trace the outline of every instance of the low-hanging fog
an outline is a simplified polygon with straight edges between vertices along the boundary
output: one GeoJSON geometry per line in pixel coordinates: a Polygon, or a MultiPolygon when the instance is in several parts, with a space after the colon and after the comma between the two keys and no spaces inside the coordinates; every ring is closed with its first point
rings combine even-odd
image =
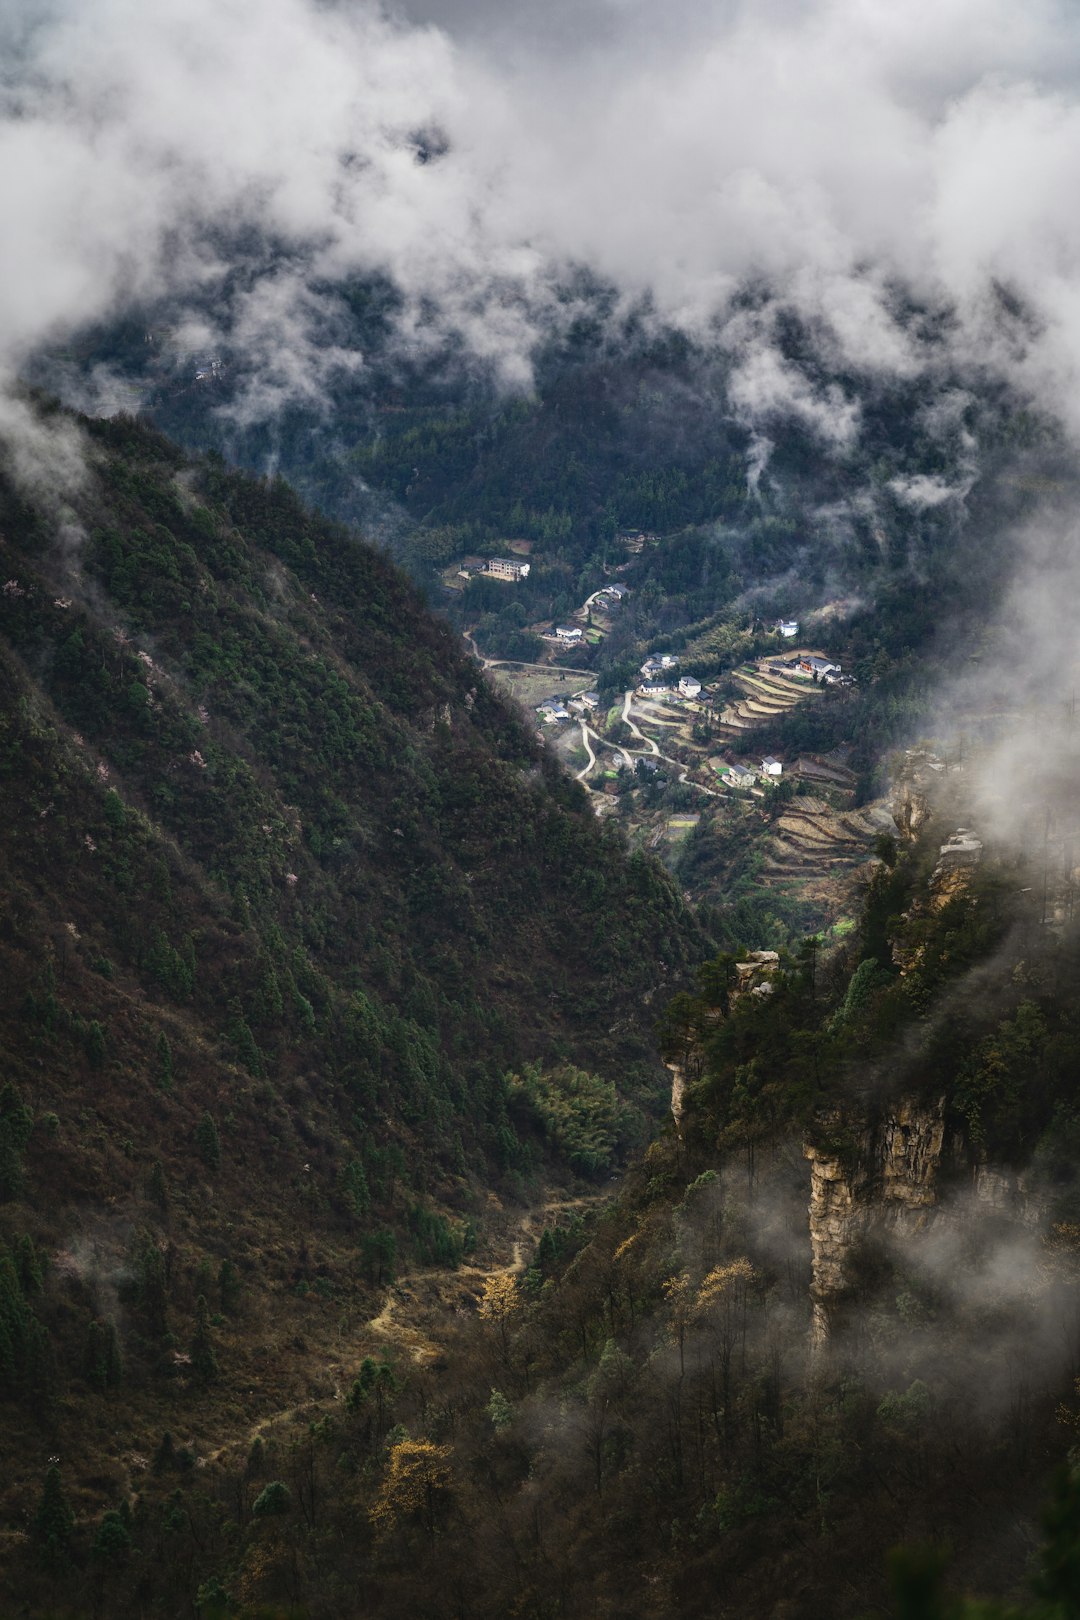
{"type": "Polygon", "coordinates": [[[418,0],[404,10],[310,0],[165,0],[149,8],[125,0],[21,0],[0,18],[0,189],[6,265],[0,297],[0,368],[7,387],[34,350],[131,304],[168,296],[179,319],[187,296],[225,287],[231,260],[257,236],[275,247],[245,292],[220,299],[217,334],[202,313],[191,344],[226,333],[255,359],[270,410],[289,394],[315,396],[325,367],[363,362],[330,346],[335,286],[356,272],[386,272],[403,292],[402,341],[437,345],[453,332],[509,386],[527,386],[535,341],[567,312],[567,274],[582,267],[664,319],[719,342],[734,362],[733,405],[750,420],[791,408],[836,446],[858,433],[858,374],[904,376],[949,359],[999,373],[1079,427],[1075,386],[1080,356],[1080,227],[1069,204],[1080,178],[1080,24],[1063,5],[947,0],[904,7],[826,0],[796,5],[589,3],[548,7],[418,0]],[[773,327],[779,303],[796,307],[849,385],[823,391],[780,354],[773,327]],[[750,285],[759,291],[751,306],[731,304],[750,285]]]}
{"type": "MultiPolygon", "coordinates": [[[[867,389],[916,376],[932,384],[922,429],[950,441],[952,474],[894,477],[889,493],[914,514],[964,502],[979,460],[961,425],[967,389],[1001,386],[1072,436],[1080,432],[1080,224],[1071,205],[1080,181],[1080,22],[1066,5],[945,0],[896,8],[874,0],[649,5],[633,0],[540,6],[479,0],[417,0],[393,9],[353,0],[160,0],[18,0],[0,16],[0,197],[5,253],[0,292],[0,434],[26,480],[62,482],[80,467],[70,435],[43,443],[19,397],[18,380],[43,352],[62,353],[88,325],[151,309],[164,318],[177,355],[235,354],[246,382],[226,408],[249,419],[269,419],[293,401],[318,408],[331,378],[363,374],[365,359],[341,318],[340,290],[353,276],[385,275],[401,293],[392,340],[406,353],[454,351],[509,389],[528,389],[537,346],[574,315],[582,286],[609,288],[609,308],[683,329],[717,357],[728,412],[750,430],[750,485],[768,459],[775,422],[795,418],[840,463],[860,442],[867,389]],[[787,312],[803,323],[801,358],[781,341],[787,312]]],[[[1067,600],[1074,548],[1053,514],[1016,541],[1022,566],[1008,614],[1012,695],[1021,679],[1037,693],[1070,652],[1067,600]]],[[[69,398],[102,409],[109,379],[84,375],[69,398]]]]}

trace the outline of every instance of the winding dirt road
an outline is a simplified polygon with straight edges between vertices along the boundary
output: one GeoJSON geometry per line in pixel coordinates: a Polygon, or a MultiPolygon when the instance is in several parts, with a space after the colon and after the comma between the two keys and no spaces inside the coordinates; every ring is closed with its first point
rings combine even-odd
{"type": "Polygon", "coordinates": [[[593,671],[563,665],[530,663],[525,661],[513,659],[490,659],[484,656],[478,648],[471,632],[465,631],[462,637],[484,669],[505,668],[541,671],[554,677],[564,675],[580,676],[590,678],[594,675],[593,671]]]}
{"type": "Polygon", "coordinates": [[[388,1287],[378,1312],[349,1334],[347,1350],[336,1345],[325,1362],[332,1379],[332,1393],[313,1399],[298,1395],[296,1402],[271,1409],[234,1437],[199,1457],[199,1468],[246,1455],[256,1439],[285,1438],[307,1431],[311,1423],[337,1407],[363,1356],[392,1349],[418,1367],[432,1363],[445,1352],[439,1337],[454,1320],[475,1313],[489,1277],[523,1272],[545,1227],[558,1223],[559,1218],[585,1213],[610,1197],[610,1189],[571,1196],[552,1196],[521,1212],[507,1212],[493,1199],[491,1234],[484,1258],[457,1268],[433,1267],[410,1272],[388,1287]]]}
{"type": "Polygon", "coordinates": [[[522,1273],[543,1231],[561,1216],[581,1214],[609,1197],[607,1191],[566,1198],[551,1198],[523,1212],[492,1244],[486,1259],[454,1268],[433,1267],[409,1273],[388,1288],[380,1311],[359,1330],[360,1342],[372,1335],[393,1345],[420,1366],[443,1354],[438,1338],[439,1327],[449,1319],[474,1312],[490,1276],[522,1273]]]}

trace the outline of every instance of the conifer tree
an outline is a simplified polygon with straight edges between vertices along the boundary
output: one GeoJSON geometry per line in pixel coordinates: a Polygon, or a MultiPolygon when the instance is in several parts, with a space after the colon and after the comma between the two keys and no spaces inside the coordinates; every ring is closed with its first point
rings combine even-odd
{"type": "Polygon", "coordinates": [[[342,1174],[342,1191],[346,1202],[353,1215],[359,1219],[367,1212],[370,1206],[370,1194],[367,1180],[363,1165],[358,1159],[353,1158],[347,1164],[342,1174]]]}
{"type": "Polygon", "coordinates": [[[106,1038],[104,1029],[99,1021],[93,1020],[88,1024],[85,1034],[85,1047],[88,1061],[92,1069],[99,1070],[104,1066],[106,1055],[106,1038]]]}
{"type": "Polygon", "coordinates": [[[196,1142],[200,1155],[208,1169],[215,1171],[220,1167],[222,1154],[219,1134],[214,1120],[209,1111],[204,1111],[196,1131],[196,1142]]]}
{"type": "Polygon", "coordinates": [[[16,1197],[23,1188],[23,1155],[33,1127],[33,1113],[24,1103],[13,1085],[7,1082],[0,1090],[0,1202],[16,1197]]]}
{"type": "Polygon", "coordinates": [[[287,1514],[291,1506],[292,1496],[287,1485],[281,1481],[271,1481],[258,1495],[252,1505],[252,1515],[256,1518],[279,1517],[287,1514]]]}
{"type": "Polygon", "coordinates": [[[228,1030],[228,1035],[238,1061],[254,1078],[262,1078],[265,1072],[263,1057],[252,1032],[244,1016],[239,999],[233,999],[229,1005],[230,1019],[228,1030]]]}
{"type": "Polygon", "coordinates": [[[108,1509],[103,1516],[91,1548],[91,1556],[99,1564],[106,1567],[116,1567],[122,1565],[131,1549],[132,1543],[127,1521],[122,1511],[108,1509]]]}
{"type": "Polygon", "coordinates": [[[172,1092],[174,1076],[172,1050],[166,1034],[163,1029],[159,1034],[156,1046],[157,1066],[157,1083],[164,1092],[172,1092]]]}
{"type": "Polygon", "coordinates": [[[151,1233],[145,1230],[141,1235],[137,1252],[137,1262],[139,1282],[139,1300],[152,1332],[161,1335],[166,1331],[167,1302],[168,1298],[165,1259],[160,1246],[151,1233]]]}
{"type": "Polygon", "coordinates": [[[0,1396],[17,1394],[25,1368],[27,1331],[31,1314],[25,1300],[15,1267],[8,1255],[0,1251],[0,1396]]]}
{"type": "Polygon", "coordinates": [[[31,1532],[42,1562],[48,1567],[55,1569],[62,1567],[68,1562],[72,1535],[74,1528],[74,1515],[63,1489],[59,1468],[55,1462],[50,1464],[45,1476],[41,1497],[31,1525],[31,1532]]]}

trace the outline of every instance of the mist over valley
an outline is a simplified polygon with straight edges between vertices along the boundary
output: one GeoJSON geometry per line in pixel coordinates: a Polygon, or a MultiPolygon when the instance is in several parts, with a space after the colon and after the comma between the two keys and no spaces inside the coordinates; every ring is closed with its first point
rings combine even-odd
{"type": "Polygon", "coordinates": [[[729,1617],[733,1620],[1066,1620],[1078,1612],[1080,1283],[1077,715],[1080,24],[1060,4],[866,3],[412,0],[185,0],[18,0],[0,20],[0,761],[0,1445],[0,1610],[28,1618],[729,1617]]]}

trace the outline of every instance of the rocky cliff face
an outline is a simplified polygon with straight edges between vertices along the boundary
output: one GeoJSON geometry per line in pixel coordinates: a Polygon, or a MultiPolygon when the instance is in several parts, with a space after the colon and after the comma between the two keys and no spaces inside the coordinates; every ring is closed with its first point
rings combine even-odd
{"type": "MultiPolygon", "coordinates": [[[[746,994],[760,999],[774,994],[774,980],[780,969],[779,953],[772,950],[755,950],[747,953],[746,959],[735,964],[733,980],[728,990],[729,1007],[746,994]]],[[[681,1124],[684,1111],[686,1087],[700,1078],[703,1071],[704,1054],[700,1042],[690,1046],[678,1057],[664,1060],[672,1077],[671,1110],[677,1126],[681,1124]]],[[[719,1008],[704,1017],[703,1028],[707,1029],[722,1021],[724,1014],[719,1008]]]]}
{"type": "Polygon", "coordinates": [[[924,750],[908,750],[902,765],[894,781],[890,806],[901,840],[906,843],[914,840],[929,819],[932,812],[932,797],[945,771],[944,763],[936,756],[924,750]]]}
{"type": "Polygon", "coordinates": [[[926,1225],[937,1202],[937,1183],[945,1145],[945,1098],[898,1100],[874,1123],[852,1121],[836,1113],[821,1121],[814,1138],[804,1145],[811,1169],[809,1220],[812,1255],[812,1335],[816,1344],[824,1346],[852,1285],[852,1263],[859,1246],[873,1234],[898,1230],[914,1234],[926,1225]]]}
{"type": "Polygon", "coordinates": [[[812,1254],[812,1342],[823,1349],[839,1321],[852,1293],[857,1256],[873,1239],[914,1240],[937,1221],[968,1222],[991,1216],[1032,1227],[1045,1217],[1045,1202],[1021,1172],[999,1165],[980,1165],[968,1170],[962,1144],[946,1130],[945,1096],[904,1096],[893,1103],[872,1123],[836,1113],[824,1118],[803,1148],[810,1165],[809,1225],[812,1254]],[[953,1193],[966,1184],[968,1196],[943,1202],[943,1183],[947,1178],[953,1193]]]}

